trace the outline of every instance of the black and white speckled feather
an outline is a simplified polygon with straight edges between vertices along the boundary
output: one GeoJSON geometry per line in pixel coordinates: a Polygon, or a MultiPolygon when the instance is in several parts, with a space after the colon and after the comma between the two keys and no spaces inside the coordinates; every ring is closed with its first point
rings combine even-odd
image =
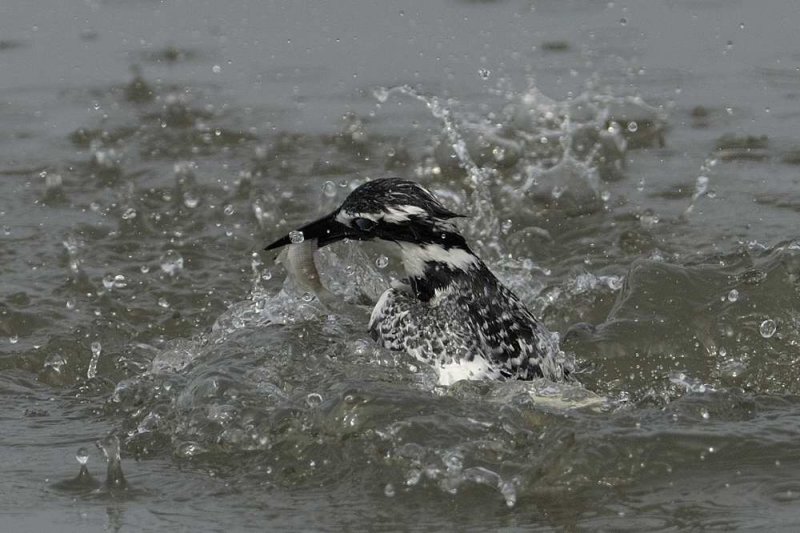
{"type": "Polygon", "coordinates": [[[499,282],[483,263],[478,261],[464,271],[447,272],[448,283],[435,290],[430,300],[422,301],[415,292],[396,288],[385,291],[372,312],[369,329],[374,338],[388,348],[405,351],[420,360],[434,364],[439,372],[441,384],[449,384],[460,379],[497,378],[529,379],[540,376],[557,381],[565,380],[570,371],[565,366],[555,336],[537,321],[513,293],[499,282]]]}
{"type": "MultiPolygon", "coordinates": [[[[436,368],[442,384],[449,384],[460,379],[507,378],[528,379],[542,377],[556,381],[568,379],[572,369],[558,347],[557,337],[546,329],[470,249],[452,221],[458,215],[448,210],[429,192],[414,182],[398,179],[381,179],[366,183],[352,192],[339,209],[327,216],[301,228],[306,238],[316,238],[320,247],[344,238],[359,240],[380,239],[396,244],[408,279],[408,286],[389,289],[383,293],[373,310],[368,328],[375,339],[389,349],[404,351],[436,368]]],[[[285,236],[267,248],[276,248],[289,243],[285,236]]]]}

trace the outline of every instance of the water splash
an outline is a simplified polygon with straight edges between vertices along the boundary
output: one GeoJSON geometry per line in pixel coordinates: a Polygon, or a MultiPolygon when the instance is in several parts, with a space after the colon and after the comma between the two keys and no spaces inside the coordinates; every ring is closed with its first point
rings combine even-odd
{"type": "Polygon", "coordinates": [[[127,282],[125,276],[120,274],[108,274],[102,278],[102,283],[105,289],[110,291],[127,287],[127,282]]]}
{"type": "Polygon", "coordinates": [[[700,175],[696,178],[694,191],[689,205],[683,212],[682,217],[685,218],[692,214],[698,201],[702,198],[711,194],[709,191],[710,176],[714,168],[719,161],[715,158],[707,158],[701,166],[700,175]]]}
{"type": "Polygon", "coordinates": [[[777,330],[777,326],[774,320],[770,319],[767,319],[760,323],[759,329],[761,336],[766,339],[771,338],[775,334],[777,330]]]}
{"type": "Polygon", "coordinates": [[[53,488],[70,492],[81,493],[90,492],[97,489],[102,485],[90,473],[87,467],[89,455],[86,447],[80,447],[76,452],[75,458],[80,466],[79,471],[76,477],[58,482],[53,484],[53,488]]]}
{"type": "Polygon", "coordinates": [[[194,361],[199,356],[199,346],[194,341],[183,339],[176,339],[171,341],[152,359],[149,372],[153,374],[167,374],[178,373],[182,371],[194,361]]]}
{"type": "Polygon", "coordinates": [[[374,94],[380,102],[384,102],[394,93],[414,98],[424,103],[430,111],[432,115],[443,123],[443,132],[456,156],[459,165],[467,174],[467,183],[472,191],[470,209],[470,215],[481,221],[481,229],[478,236],[498,252],[499,230],[499,223],[494,211],[489,186],[495,174],[491,168],[479,166],[472,157],[467,147],[467,143],[461,131],[461,127],[451,108],[455,102],[443,102],[439,97],[426,95],[407,85],[389,88],[383,88],[376,90],[374,94]]]}
{"type": "Polygon", "coordinates": [[[80,270],[82,262],[79,251],[84,245],[84,243],[74,236],[69,236],[62,244],[67,252],[68,258],[68,263],[70,271],[77,274],[80,270]]]}
{"type": "Polygon", "coordinates": [[[170,276],[175,276],[183,270],[184,264],[184,260],[181,254],[175,250],[171,249],[163,253],[160,259],[160,267],[162,271],[170,276]]]}
{"type": "Polygon", "coordinates": [[[97,371],[97,366],[102,349],[101,343],[96,341],[91,344],[91,350],[92,354],[87,371],[87,379],[92,379],[96,377],[97,371]]]}
{"type": "Polygon", "coordinates": [[[88,460],[88,452],[86,448],[82,447],[77,450],[76,455],[76,459],[81,466],[85,466],[87,464],[88,460]]]}
{"type": "Polygon", "coordinates": [[[685,390],[686,392],[702,394],[716,391],[715,388],[699,379],[690,377],[685,372],[673,372],[669,374],[669,381],[685,390]]]}
{"type": "Polygon", "coordinates": [[[617,179],[623,175],[628,149],[663,145],[666,120],[665,113],[635,96],[622,97],[598,94],[592,90],[565,101],[552,100],[532,85],[521,94],[508,87],[496,89],[497,95],[504,99],[504,107],[500,110],[485,106],[478,112],[456,111],[459,101],[424,94],[419,90],[406,86],[378,89],[373,93],[380,103],[395,94],[411,97],[424,103],[432,115],[443,124],[433,149],[433,163],[426,162],[417,169],[418,175],[437,180],[441,174],[466,175],[465,186],[471,193],[466,212],[481,223],[464,229],[482,253],[490,252],[490,259],[502,257],[500,215],[527,219],[538,209],[552,210],[572,217],[607,209],[610,193],[602,187],[602,181],[617,179]]]}
{"type": "Polygon", "coordinates": [[[106,437],[97,441],[96,445],[104,454],[107,461],[107,465],[105,487],[111,490],[126,490],[128,486],[123,473],[121,462],[121,457],[120,442],[118,437],[112,433],[106,437]]]}
{"type": "Polygon", "coordinates": [[[58,374],[60,374],[65,366],[67,365],[67,360],[61,353],[56,353],[48,356],[45,360],[43,365],[44,369],[48,369],[58,374]]]}

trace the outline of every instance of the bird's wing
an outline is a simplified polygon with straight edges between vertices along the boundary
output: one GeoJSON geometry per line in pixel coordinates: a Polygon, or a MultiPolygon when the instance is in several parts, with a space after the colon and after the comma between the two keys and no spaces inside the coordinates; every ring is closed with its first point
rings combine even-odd
{"type": "Polygon", "coordinates": [[[488,345],[493,347],[493,357],[512,374],[524,379],[540,376],[559,381],[564,379],[565,375],[561,353],[556,336],[547,330],[509,289],[501,285],[498,288],[498,297],[504,301],[502,305],[494,306],[493,309],[503,309],[500,313],[493,316],[488,320],[484,336],[488,345]]]}
{"type": "Polygon", "coordinates": [[[373,337],[386,348],[394,350],[404,350],[420,360],[441,366],[462,361],[473,361],[477,356],[483,356],[479,336],[463,321],[452,315],[455,311],[449,306],[428,304],[398,289],[388,289],[382,294],[372,313],[368,328],[373,337]]]}

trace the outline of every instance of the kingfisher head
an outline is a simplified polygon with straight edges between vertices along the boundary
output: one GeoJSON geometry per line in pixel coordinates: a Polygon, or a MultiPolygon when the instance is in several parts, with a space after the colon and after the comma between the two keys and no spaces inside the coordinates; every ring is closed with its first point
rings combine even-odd
{"type": "MultiPolygon", "coordinates": [[[[377,239],[394,243],[398,246],[406,273],[412,281],[442,277],[449,273],[456,273],[467,270],[478,262],[451,219],[462,216],[447,209],[427,190],[415,182],[397,178],[386,178],[370,181],[353,190],[340,207],[331,213],[298,229],[305,239],[316,239],[319,248],[344,239],[359,240],[377,239]]],[[[265,248],[269,250],[290,244],[291,240],[288,234],[265,248]]]]}

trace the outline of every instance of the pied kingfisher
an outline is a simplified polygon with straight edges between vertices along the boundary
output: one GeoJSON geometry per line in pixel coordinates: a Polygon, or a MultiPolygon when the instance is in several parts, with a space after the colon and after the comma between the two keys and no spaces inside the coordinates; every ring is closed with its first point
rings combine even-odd
{"type": "MultiPolygon", "coordinates": [[[[559,348],[557,338],[538,321],[513,292],[503,285],[471,250],[453,222],[459,215],[448,210],[428,191],[413,181],[396,178],[385,178],[367,182],[353,190],[340,207],[330,214],[299,229],[305,239],[316,239],[318,248],[343,239],[364,240],[379,239],[396,244],[407,278],[407,284],[387,289],[380,297],[372,312],[368,327],[373,338],[386,348],[405,351],[417,359],[433,365],[439,375],[440,384],[447,385],[460,379],[505,378],[529,379],[541,377],[557,381],[568,379],[572,370],[559,348]]],[[[288,234],[265,248],[269,250],[291,244],[288,234]]]]}

